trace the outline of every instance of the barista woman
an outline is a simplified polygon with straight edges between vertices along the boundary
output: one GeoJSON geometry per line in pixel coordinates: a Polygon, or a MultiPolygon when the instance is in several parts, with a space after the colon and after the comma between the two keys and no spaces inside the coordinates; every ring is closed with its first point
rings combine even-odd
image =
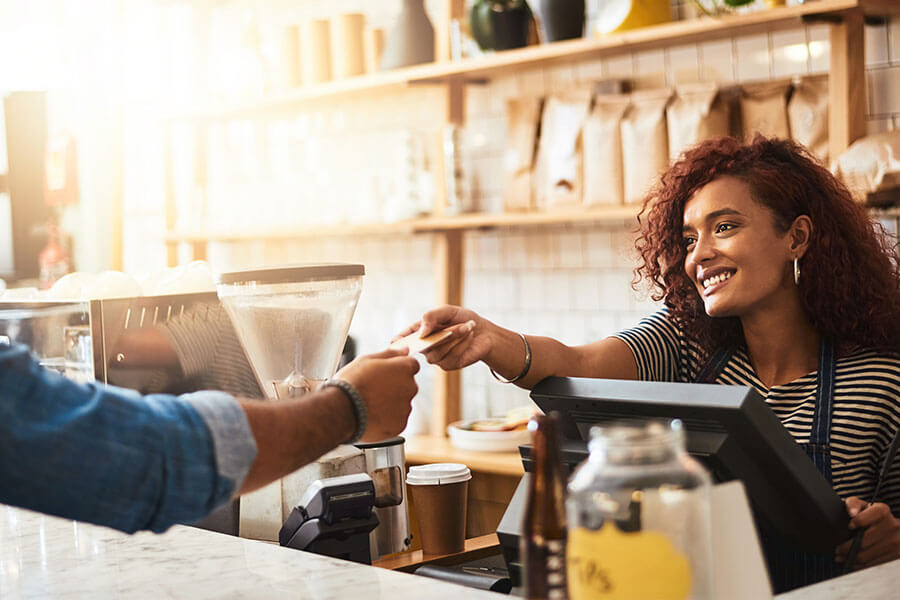
{"type": "MultiPolygon", "coordinates": [[[[646,199],[639,220],[637,247],[642,258],[635,275],[648,279],[664,308],[629,330],[584,346],[567,346],[551,338],[524,335],[502,328],[465,308],[445,306],[429,311],[405,333],[455,327],[455,334],[426,354],[429,361],[447,369],[458,369],[479,361],[485,362],[497,378],[528,389],[548,375],[750,385],[759,391],[846,503],[853,528],[867,528],[854,568],[900,559],[900,461],[896,461],[874,504],[868,505],[889,444],[900,424],[900,271],[896,249],[837,180],[794,142],[758,137],[748,145],[729,138],[710,140],[692,148],[667,171],[646,199]]],[[[817,565],[767,553],[776,589],[788,589],[836,575],[839,567],[828,557],[817,557],[817,565]]],[[[847,552],[849,543],[837,549],[838,562],[847,552]]]]}

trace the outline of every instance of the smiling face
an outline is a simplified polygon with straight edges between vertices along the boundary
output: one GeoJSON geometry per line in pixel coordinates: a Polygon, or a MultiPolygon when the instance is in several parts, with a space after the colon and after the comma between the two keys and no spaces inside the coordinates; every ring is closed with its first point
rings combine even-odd
{"type": "Polygon", "coordinates": [[[738,179],[726,176],[714,180],[694,193],[685,205],[683,219],[683,233],[686,252],[684,264],[687,275],[695,285],[708,315],[715,317],[744,317],[761,310],[768,310],[796,304],[797,290],[792,277],[791,262],[798,253],[790,232],[782,232],[776,226],[773,213],[753,198],[748,185],[738,179]]]}

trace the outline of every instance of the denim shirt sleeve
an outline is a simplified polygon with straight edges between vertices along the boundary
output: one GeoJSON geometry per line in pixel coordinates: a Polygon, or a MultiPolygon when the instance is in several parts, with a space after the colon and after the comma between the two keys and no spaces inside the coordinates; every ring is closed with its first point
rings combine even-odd
{"type": "Polygon", "coordinates": [[[131,532],[142,529],[160,532],[174,524],[198,521],[218,505],[229,500],[241,484],[255,456],[256,447],[244,413],[233,397],[217,392],[200,392],[180,397],[165,395],[143,396],[133,391],[100,384],[78,384],[39,366],[24,346],[0,344],[0,502],[131,532]]]}

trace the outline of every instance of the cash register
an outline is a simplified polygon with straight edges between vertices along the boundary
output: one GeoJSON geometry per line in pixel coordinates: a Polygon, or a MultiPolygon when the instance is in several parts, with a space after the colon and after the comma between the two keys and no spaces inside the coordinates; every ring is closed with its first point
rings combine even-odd
{"type": "MultiPolygon", "coordinates": [[[[684,424],[687,451],[706,466],[717,483],[739,478],[747,491],[758,529],[799,550],[827,551],[850,538],[848,518],[844,504],[760,395],[752,387],[717,385],[551,377],[536,385],[530,394],[533,400],[545,413],[553,411],[559,413],[563,435],[561,454],[567,474],[588,457],[589,428],[594,424],[613,421],[623,423],[652,419],[680,419],[684,424]]],[[[526,471],[497,529],[498,540],[514,586],[521,585],[518,542],[531,467],[530,445],[523,445],[518,448],[526,471]]]]}

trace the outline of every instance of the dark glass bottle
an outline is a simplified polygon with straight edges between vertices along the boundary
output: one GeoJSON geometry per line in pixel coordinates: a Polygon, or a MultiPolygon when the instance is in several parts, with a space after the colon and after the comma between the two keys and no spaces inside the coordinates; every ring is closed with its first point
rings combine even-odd
{"type": "Polygon", "coordinates": [[[551,415],[536,415],[529,423],[528,428],[532,433],[532,450],[533,464],[525,506],[520,547],[520,557],[524,572],[523,576],[525,597],[530,600],[559,600],[567,598],[565,550],[567,536],[564,499],[563,468],[560,457],[557,419],[551,415]]]}

